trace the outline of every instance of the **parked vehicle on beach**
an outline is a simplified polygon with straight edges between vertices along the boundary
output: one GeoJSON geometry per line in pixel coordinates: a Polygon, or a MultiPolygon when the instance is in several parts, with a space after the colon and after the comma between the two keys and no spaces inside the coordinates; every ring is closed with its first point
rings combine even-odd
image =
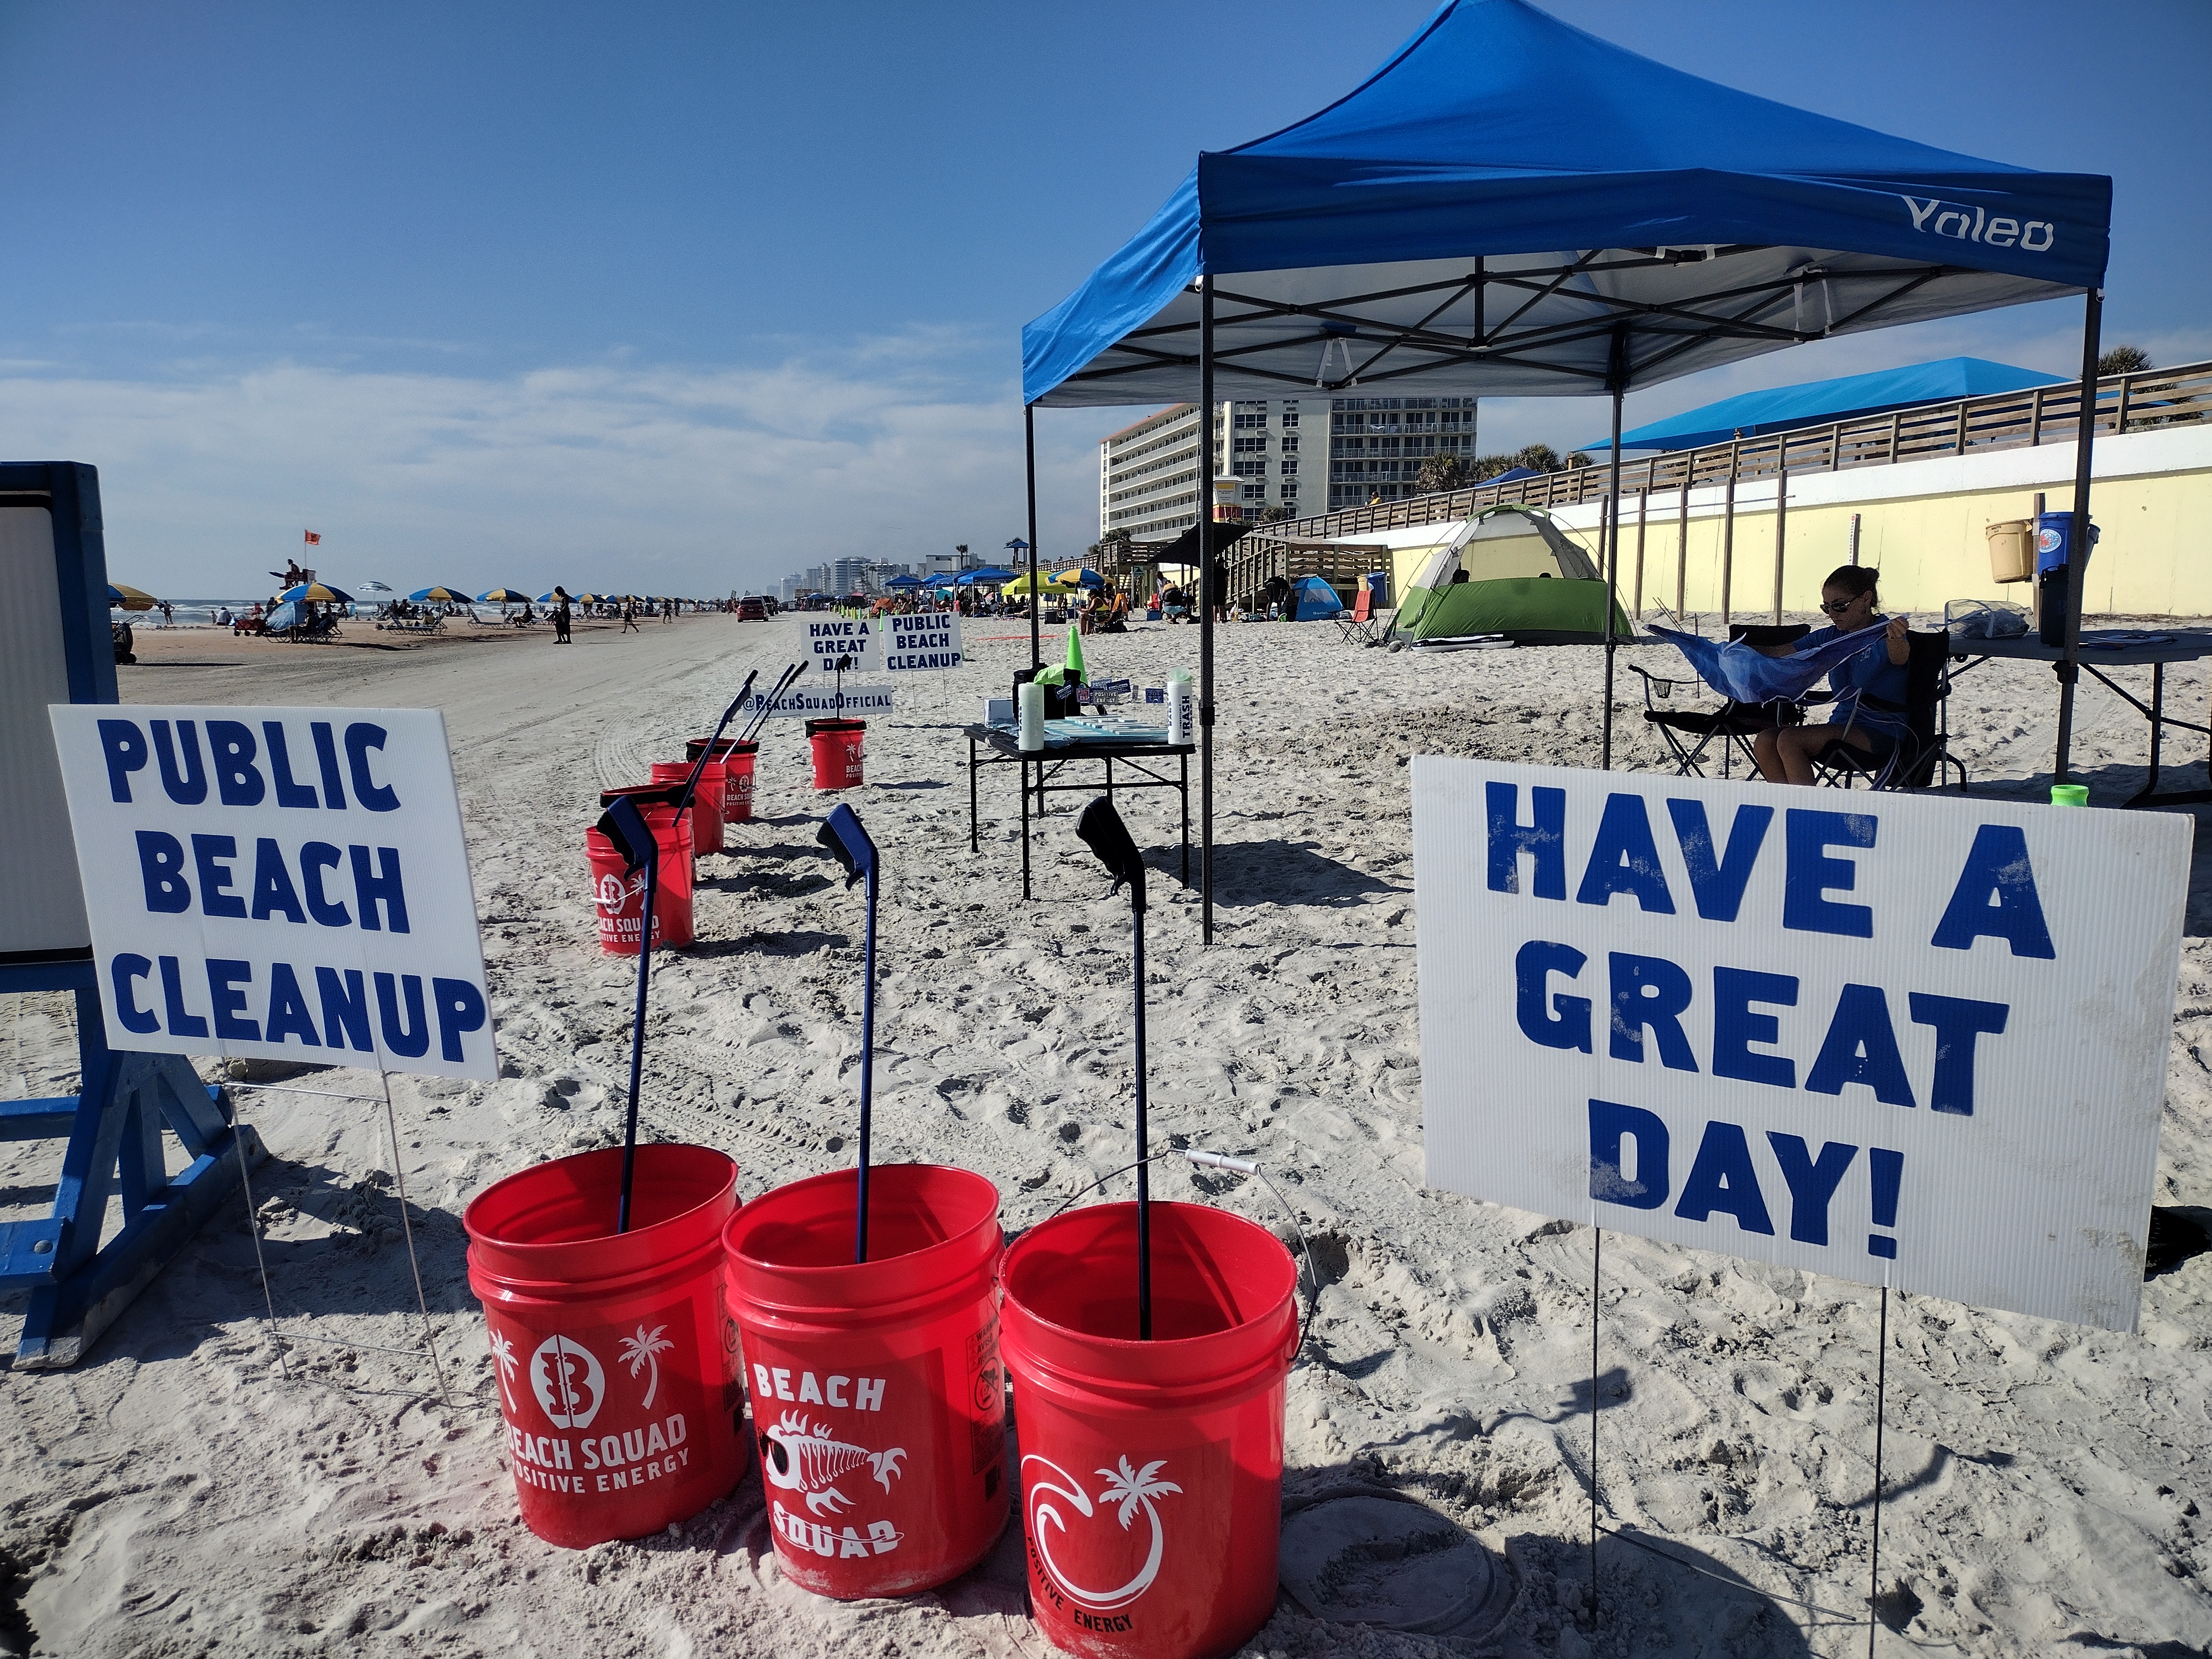
{"type": "Polygon", "coordinates": [[[739,620],[767,620],[769,614],[764,599],[757,596],[750,596],[740,599],[737,613],[739,620]]]}

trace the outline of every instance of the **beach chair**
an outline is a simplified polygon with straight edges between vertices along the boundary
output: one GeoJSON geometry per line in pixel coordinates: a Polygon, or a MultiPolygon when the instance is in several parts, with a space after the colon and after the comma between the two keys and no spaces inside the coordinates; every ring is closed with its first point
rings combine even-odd
{"type": "MultiPolygon", "coordinates": [[[[1922,789],[1945,786],[1951,769],[1957,768],[1961,790],[1968,787],[1967,768],[1948,748],[1948,723],[1942,719],[1943,703],[1951,692],[1948,670],[1951,641],[1948,632],[1908,633],[1907,689],[1902,708],[1909,734],[1889,757],[1881,762],[1838,738],[1811,757],[1817,781],[1823,786],[1849,788],[1861,783],[1875,790],[1922,789]]],[[[1862,695],[1866,706],[1885,712],[1898,712],[1899,705],[1862,695]]],[[[1807,704],[1832,700],[1833,694],[1821,691],[1804,700],[1807,704]]]]}
{"type": "MultiPolygon", "coordinates": [[[[1634,663],[1626,665],[1644,681],[1644,720],[1665,742],[1678,775],[1704,777],[1711,746],[1717,741],[1722,777],[1732,775],[1732,761],[1740,753],[1753,777],[1759,774],[1751,741],[1759,732],[1802,721],[1801,705],[1785,701],[1759,704],[1728,700],[1715,709],[1662,708],[1679,689],[1704,689],[1698,678],[1668,678],[1656,676],[1634,663]]],[[[1810,633],[1809,624],[1763,625],[1735,624],[1729,629],[1729,639],[1764,648],[1793,642],[1810,633]]]]}
{"type": "Polygon", "coordinates": [[[1382,644],[1395,611],[1388,610],[1378,612],[1373,609],[1373,591],[1368,583],[1360,582],[1352,608],[1335,616],[1343,641],[1370,648],[1382,644]]]}

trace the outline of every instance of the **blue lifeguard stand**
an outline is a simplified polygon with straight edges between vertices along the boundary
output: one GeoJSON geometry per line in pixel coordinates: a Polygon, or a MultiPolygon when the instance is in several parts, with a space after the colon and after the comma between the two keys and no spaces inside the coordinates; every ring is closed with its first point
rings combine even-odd
{"type": "Polygon", "coordinates": [[[0,462],[0,842],[16,860],[7,904],[0,907],[0,993],[73,992],[82,1066],[78,1095],[0,1102],[0,1140],[67,1139],[52,1211],[45,1218],[0,1223],[0,1287],[33,1290],[15,1362],[19,1370],[70,1367],[245,1178],[245,1163],[265,1156],[253,1132],[235,1126],[225,1091],[204,1085],[184,1057],[110,1049],[48,705],[118,702],[97,473],[90,465],[0,462]],[[111,1195],[121,1198],[122,1226],[103,1248],[101,1236],[111,1195]],[[181,1143],[186,1167],[170,1176],[163,1126],[181,1143]]]}

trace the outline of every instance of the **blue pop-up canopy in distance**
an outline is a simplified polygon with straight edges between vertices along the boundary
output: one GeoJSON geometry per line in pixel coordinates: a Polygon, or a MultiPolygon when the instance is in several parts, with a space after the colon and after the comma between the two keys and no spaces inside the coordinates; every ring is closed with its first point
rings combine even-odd
{"type": "Polygon", "coordinates": [[[2101,176],[2039,173],[1945,151],[1716,84],[1613,46],[1516,0],[1450,0],[1364,84],[1308,119],[1229,151],[1206,154],[1151,222],[1024,334],[1024,401],[1057,406],[1166,402],[1197,395],[1198,276],[1216,283],[1216,398],[1297,397],[1297,390],[1572,396],[1644,386],[1795,343],[2073,293],[2100,283],[2107,257],[2111,180],[2101,176]],[[1626,363],[1612,361],[1615,325],[1631,324],[1626,363]]]}
{"type": "MultiPolygon", "coordinates": [[[[1675,451],[1881,413],[1926,403],[1955,401],[2063,383],[2061,377],[1977,358],[1960,356],[1866,374],[1739,394],[1623,433],[1622,450],[1675,451]]],[[[1580,447],[1588,450],[1604,450],[1609,441],[1601,438],[1580,447]]]]}

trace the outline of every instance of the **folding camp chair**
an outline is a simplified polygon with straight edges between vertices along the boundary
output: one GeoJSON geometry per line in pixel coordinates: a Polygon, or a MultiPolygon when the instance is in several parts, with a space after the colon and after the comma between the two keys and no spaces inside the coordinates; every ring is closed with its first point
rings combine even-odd
{"type": "Polygon", "coordinates": [[[1359,585],[1352,608],[1335,616],[1344,641],[1370,648],[1382,644],[1395,612],[1389,611],[1377,611],[1373,609],[1373,589],[1364,580],[1359,585]]]}
{"type": "MultiPolygon", "coordinates": [[[[1950,690],[1948,665],[1951,642],[1948,632],[1908,633],[1907,688],[1902,709],[1909,732],[1888,757],[1880,761],[1838,738],[1811,757],[1817,782],[1828,787],[1850,787],[1863,781],[1874,790],[1919,789],[1944,787],[1951,768],[1957,768],[1961,789],[1968,787],[1967,768],[1948,749],[1948,722],[1940,718],[1950,690]]],[[[1859,700],[1868,708],[1887,713],[1899,712],[1899,705],[1862,693],[1859,700]]],[[[1834,694],[1822,692],[1805,702],[1828,701],[1834,694]]]]}
{"type": "MultiPolygon", "coordinates": [[[[1733,757],[1741,753],[1752,776],[1759,774],[1751,739],[1760,731],[1801,722],[1803,714],[1798,705],[1786,701],[1759,704],[1729,700],[1714,710],[1660,708],[1678,688],[1703,686],[1701,680],[1662,678],[1632,663],[1628,668],[1644,679],[1644,719],[1667,744],[1679,775],[1704,777],[1709,749],[1717,739],[1722,776],[1731,775],[1733,757]]],[[[1730,638],[1760,648],[1792,642],[1810,632],[1808,624],[1774,626],[1738,624],[1730,628],[1730,638]]]]}

